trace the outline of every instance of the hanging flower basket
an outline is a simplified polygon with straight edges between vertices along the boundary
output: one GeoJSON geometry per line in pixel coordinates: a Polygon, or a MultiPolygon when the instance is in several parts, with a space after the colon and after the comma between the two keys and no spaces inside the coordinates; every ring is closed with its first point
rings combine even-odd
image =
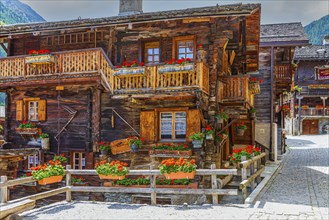
{"type": "Polygon", "coordinates": [[[50,177],[44,178],[40,180],[38,180],[38,184],[41,185],[45,185],[54,183],[61,182],[63,178],[63,176],[52,176],[50,177]]]}
{"type": "Polygon", "coordinates": [[[169,174],[170,173],[164,173],[165,178],[168,179],[194,179],[195,175],[195,171],[189,172],[191,173],[185,173],[180,171],[175,173],[173,172],[169,174]]]}
{"type": "Polygon", "coordinates": [[[255,94],[259,94],[260,92],[260,86],[259,82],[251,82],[253,83],[249,83],[249,89],[250,93],[255,94]]]}

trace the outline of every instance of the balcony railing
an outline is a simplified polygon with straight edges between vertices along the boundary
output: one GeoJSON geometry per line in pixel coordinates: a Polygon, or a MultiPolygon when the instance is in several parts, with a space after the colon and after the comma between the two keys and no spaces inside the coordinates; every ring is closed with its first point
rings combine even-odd
{"type": "Polygon", "coordinates": [[[310,108],[308,109],[301,109],[301,116],[329,116],[329,109],[326,108],[322,109],[310,108]]]}
{"type": "Polygon", "coordinates": [[[241,101],[246,102],[253,106],[254,102],[254,98],[253,96],[254,95],[249,92],[249,77],[247,76],[227,76],[222,78],[225,81],[224,85],[223,94],[223,102],[232,102],[237,101],[237,102],[241,101]]]}
{"type": "Polygon", "coordinates": [[[275,65],[274,74],[275,72],[275,78],[278,80],[287,80],[291,81],[292,77],[292,69],[290,64],[278,64],[280,65],[275,65]]]}
{"type": "Polygon", "coordinates": [[[142,74],[124,74],[116,75],[116,70],[102,49],[97,48],[93,49],[89,49],[73,51],[57,52],[51,54],[55,57],[55,63],[32,65],[25,62],[25,56],[19,56],[4,58],[0,59],[0,84],[11,82],[21,82],[27,80],[35,80],[41,77],[50,76],[62,77],[77,74],[91,74],[100,75],[104,86],[114,94],[128,94],[160,91],[167,90],[179,91],[182,90],[201,90],[207,93],[209,92],[209,69],[204,63],[198,62],[194,64],[190,64],[193,68],[189,70],[168,71],[160,72],[161,65],[155,66],[147,66],[142,74]]]}

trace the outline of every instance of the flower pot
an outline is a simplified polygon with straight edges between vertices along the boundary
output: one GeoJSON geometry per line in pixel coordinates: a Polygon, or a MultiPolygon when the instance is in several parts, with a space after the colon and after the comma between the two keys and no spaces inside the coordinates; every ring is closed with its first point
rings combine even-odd
{"type": "Polygon", "coordinates": [[[250,117],[251,119],[255,119],[256,117],[256,112],[252,112],[254,113],[250,113],[250,117]]]}
{"type": "Polygon", "coordinates": [[[100,179],[108,179],[121,180],[125,179],[125,175],[121,176],[113,175],[109,174],[111,175],[106,175],[98,174],[100,179]]]}
{"type": "Polygon", "coordinates": [[[63,178],[63,176],[52,176],[50,177],[44,178],[40,180],[38,180],[38,184],[40,185],[53,184],[51,183],[61,182],[63,178]]]}
{"type": "Polygon", "coordinates": [[[48,54],[42,54],[38,55],[25,57],[25,63],[28,64],[44,64],[55,63],[55,56],[48,54]]]}
{"type": "Polygon", "coordinates": [[[213,140],[214,139],[213,134],[207,134],[206,136],[206,140],[213,140]]]}
{"type": "Polygon", "coordinates": [[[219,124],[223,124],[224,123],[224,119],[222,118],[216,118],[217,123],[219,124]]]}
{"type": "Polygon", "coordinates": [[[248,160],[247,159],[247,157],[245,156],[241,156],[241,162],[244,161],[248,160]]]}
{"type": "Polygon", "coordinates": [[[48,151],[50,148],[49,138],[42,138],[41,141],[41,146],[43,150],[48,151]]]}
{"type": "Polygon", "coordinates": [[[236,129],[237,135],[238,136],[243,136],[245,131],[246,130],[238,128],[236,129]]]}
{"type": "Polygon", "coordinates": [[[138,152],[138,145],[134,144],[133,144],[129,147],[131,148],[131,152],[135,153],[138,152]]]}
{"type": "Polygon", "coordinates": [[[107,150],[100,150],[101,154],[104,155],[108,155],[109,153],[109,151],[107,150]]]}
{"type": "Polygon", "coordinates": [[[157,155],[159,156],[163,155],[170,156],[168,155],[179,156],[191,156],[192,154],[192,150],[180,151],[182,150],[150,150],[149,153],[151,155],[157,155]]]}
{"type": "Polygon", "coordinates": [[[203,61],[204,63],[206,60],[207,51],[202,49],[198,49],[200,50],[197,50],[197,55],[196,53],[197,57],[197,61],[199,62],[203,61]]]}
{"type": "Polygon", "coordinates": [[[186,173],[179,171],[181,172],[172,173],[168,174],[170,173],[164,173],[165,178],[168,179],[194,179],[195,175],[195,171],[194,171],[190,173],[186,173]]]}
{"type": "Polygon", "coordinates": [[[194,140],[192,141],[193,147],[194,148],[202,148],[202,146],[203,140],[194,140]]]}

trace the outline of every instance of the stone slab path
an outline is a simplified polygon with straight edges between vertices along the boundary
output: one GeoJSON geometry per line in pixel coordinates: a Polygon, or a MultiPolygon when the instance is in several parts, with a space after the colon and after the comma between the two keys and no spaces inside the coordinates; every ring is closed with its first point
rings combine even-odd
{"type": "Polygon", "coordinates": [[[160,206],[154,207],[147,205],[132,205],[113,203],[79,202],[66,203],[66,202],[57,203],[44,207],[26,212],[22,214],[23,219],[134,219],[304,219],[329,220],[329,214],[329,135],[303,136],[295,137],[290,136],[287,141],[288,149],[287,153],[283,157],[282,165],[260,194],[255,204],[250,206],[244,205],[227,205],[179,206],[160,206]]]}

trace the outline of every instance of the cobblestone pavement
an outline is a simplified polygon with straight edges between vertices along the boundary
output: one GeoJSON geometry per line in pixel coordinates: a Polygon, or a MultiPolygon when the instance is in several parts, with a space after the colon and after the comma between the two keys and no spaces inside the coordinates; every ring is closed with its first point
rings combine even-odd
{"type": "Polygon", "coordinates": [[[249,219],[303,219],[329,220],[329,207],[328,209],[329,193],[329,135],[319,135],[315,136],[310,136],[288,137],[287,143],[288,149],[284,157],[280,168],[261,193],[255,204],[250,206],[242,205],[226,205],[180,206],[165,206],[131,205],[112,203],[78,202],[67,203],[63,202],[32,210],[23,214],[23,219],[135,219],[249,219]]]}
{"type": "Polygon", "coordinates": [[[263,190],[258,200],[255,204],[254,208],[262,209],[252,215],[251,219],[329,219],[329,166],[329,135],[303,135],[301,136],[289,136],[287,140],[288,149],[283,159],[281,167],[277,174],[263,190]]]}

